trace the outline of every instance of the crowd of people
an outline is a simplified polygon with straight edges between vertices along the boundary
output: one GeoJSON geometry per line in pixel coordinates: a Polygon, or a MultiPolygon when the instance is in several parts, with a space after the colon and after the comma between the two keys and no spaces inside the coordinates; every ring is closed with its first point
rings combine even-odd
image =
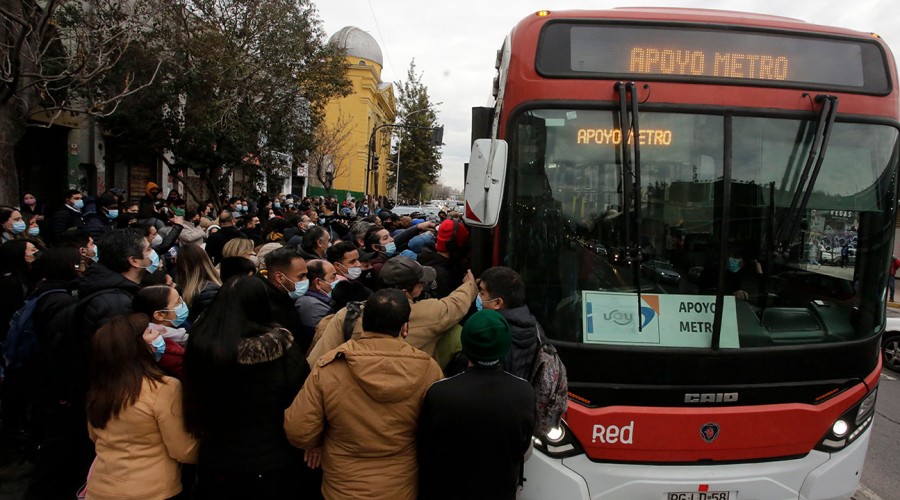
{"type": "Polygon", "coordinates": [[[530,376],[542,340],[540,327],[525,305],[525,287],[519,274],[506,267],[489,268],[477,280],[469,269],[469,230],[458,214],[441,212],[439,220],[394,215],[390,210],[332,197],[265,196],[252,200],[234,196],[195,205],[151,182],[140,200],[128,200],[120,189],[89,198],[72,189],[53,211],[27,191],[18,207],[0,207],[0,320],[4,359],[2,375],[2,431],[35,465],[25,498],[42,499],[69,498],[84,484],[79,494],[91,499],[236,498],[515,498],[536,423],[543,419],[530,376]],[[480,435],[476,457],[461,442],[480,435]]]}

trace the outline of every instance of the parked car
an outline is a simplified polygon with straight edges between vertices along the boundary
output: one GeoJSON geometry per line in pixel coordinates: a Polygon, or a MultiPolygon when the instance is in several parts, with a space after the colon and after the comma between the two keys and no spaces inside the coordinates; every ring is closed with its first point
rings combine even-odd
{"type": "Polygon", "coordinates": [[[650,260],[645,262],[640,266],[645,276],[655,281],[674,284],[678,284],[681,278],[681,276],[672,266],[670,262],[659,260],[650,260]]]}
{"type": "Polygon", "coordinates": [[[882,340],[882,354],[883,366],[895,372],[900,373],[900,318],[887,318],[885,331],[882,340]]]}

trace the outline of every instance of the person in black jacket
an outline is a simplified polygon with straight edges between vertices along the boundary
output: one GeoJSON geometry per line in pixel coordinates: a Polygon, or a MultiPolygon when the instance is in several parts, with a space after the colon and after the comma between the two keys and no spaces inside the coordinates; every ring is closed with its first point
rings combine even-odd
{"type": "Polygon", "coordinates": [[[312,341],[312,336],[306,333],[295,305],[297,299],[304,296],[309,289],[308,270],[306,262],[301,255],[291,248],[280,248],[268,253],[264,259],[266,270],[266,290],[272,315],[272,319],[291,332],[295,340],[305,352],[312,341]]]}
{"type": "Polygon", "coordinates": [[[220,229],[214,233],[210,234],[207,241],[205,249],[213,263],[217,265],[222,261],[222,251],[226,243],[235,238],[246,238],[246,235],[235,227],[235,221],[233,215],[227,211],[222,211],[219,216],[219,221],[220,229]]]}
{"type": "Polygon", "coordinates": [[[207,312],[196,323],[189,338],[184,361],[184,412],[186,429],[200,440],[197,499],[237,498],[317,498],[319,485],[307,480],[314,475],[303,464],[303,451],[290,446],[283,429],[284,412],[300,389],[310,370],[304,358],[305,351],[295,340],[292,334],[275,321],[270,305],[268,285],[254,277],[238,277],[224,284],[207,312]]]}
{"type": "Polygon", "coordinates": [[[94,239],[99,239],[104,235],[116,227],[115,220],[119,214],[118,202],[112,193],[107,192],[100,196],[93,202],[86,205],[83,211],[84,231],[94,239]]]}
{"type": "Polygon", "coordinates": [[[506,355],[511,343],[508,324],[497,311],[483,310],[474,314],[464,325],[461,337],[463,351],[470,360],[465,373],[433,383],[426,394],[420,416],[417,445],[419,456],[419,499],[469,499],[514,500],[521,481],[524,456],[529,447],[534,425],[535,392],[529,383],[502,370],[500,359],[506,355]],[[471,440],[473,436],[478,436],[477,450],[460,444],[471,440]]]}
{"type": "Polygon", "coordinates": [[[538,347],[539,324],[525,303],[525,289],[524,282],[519,274],[511,268],[503,266],[496,266],[483,271],[479,281],[479,294],[476,300],[476,309],[480,301],[482,309],[495,310],[503,316],[509,324],[512,342],[509,352],[501,361],[505,371],[526,380],[530,380],[533,364],[538,347]]]}
{"type": "Polygon", "coordinates": [[[66,230],[70,228],[84,229],[84,222],[82,218],[82,210],[84,206],[83,194],[79,191],[73,189],[66,192],[65,203],[60,209],[56,211],[50,219],[50,233],[48,242],[52,244],[57,241],[66,230]]]}
{"type": "Polygon", "coordinates": [[[67,498],[82,485],[93,456],[93,444],[88,437],[84,409],[76,403],[83,399],[72,375],[84,369],[73,354],[77,352],[79,339],[70,322],[77,299],[72,293],[75,282],[84,267],[79,249],[74,247],[49,248],[36,264],[36,271],[42,278],[31,296],[40,297],[33,314],[34,328],[39,347],[33,371],[34,399],[32,418],[37,449],[34,470],[24,499],[67,498]]]}

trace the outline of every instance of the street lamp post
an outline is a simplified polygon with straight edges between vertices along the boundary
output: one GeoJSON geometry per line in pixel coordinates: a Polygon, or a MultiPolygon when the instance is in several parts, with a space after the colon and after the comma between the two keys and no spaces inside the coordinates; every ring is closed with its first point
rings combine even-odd
{"type": "Polygon", "coordinates": [[[412,127],[401,124],[385,124],[374,127],[370,135],[367,151],[366,176],[365,189],[367,198],[369,195],[369,180],[370,174],[373,170],[373,155],[375,147],[375,136],[378,130],[388,127],[393,128],[398,128],[411,130],[420,129],[425,129],[442,132],[443,127],[412,127]]]}

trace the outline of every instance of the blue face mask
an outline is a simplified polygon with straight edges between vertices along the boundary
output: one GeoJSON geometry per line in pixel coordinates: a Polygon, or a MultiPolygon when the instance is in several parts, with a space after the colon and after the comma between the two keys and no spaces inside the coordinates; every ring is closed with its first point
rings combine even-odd
{"type": "Polygon", "coordinates": [[[240,218],[241,216],[241,212],[239,211],[235,211],[231,213],[234,219],[235,218],[240,218]]]}
{"type": "MultiPolygon", "coordinates": [[[[309,284],[309,279],[296,282],[291,281],[294,285],[294,290],[289,290],[289,296],[293,299],[297,299],[305,295],[308,290],[309,284]]],[[[282,284],[283,288],[285,286],[282,284]]],[[[286,291],[288,289],[285,287],[286,291]]]]}
{"type": "Polygon", "coordinates": [[[153,273],[159,268],[160,259],[158,255],[155,251],[151,249],[151,252],[149,258],[151,260],[151,264],[145,268],[149,273],[153,273]]]}
{"type": "Polygon", "coordinates": [[[168,309],[162,311],[174,311],[176,314],[176,318],[168,321],[176,328],[182,325],[187,319],[189,315],[189,309],[187,305],[182,301],[174,310],[168,309]]]}
{"type": "Polygon", "coordinates": [[[119,211],[116,209],[111,209],[113,210],[108,210],[108,218],[111,220],[116,219],[119,215],[119,211]]]}
{"type": "Polygon", "coordinates": [[[27,226],[25,222],[23,221],[17,221],[12,224],[12,232],[15,234],[20,234],[26,230],[27,226]]]}
{"type": "Polygon", "coordinates": [[[274,203],[274,208],[279,209],[281,208],[281,203],[277,202],[274,203]]]}
{"type": "Polygon", "coordinates": [[[165,341],[161,334],[151,342],[151,346],[155,349],[154,354],[156,361],[159,361],[165,351],[165,341]]]}
{"type": "Polygon", "coordinates": [[[74,201],[73,206],[76,209],[81,210],[84,206],[84,201],[81,199],[74,201]]]}
{"type": "Polygon", "coordinates": [[[336,280],[330,283],[328,283],[330,288],[329,292],[327,292],[328,297],[331,298],[335,287],[339,282],[340,281],[336,279],[336,280]]]}
{"type": "Polygon", "coordinates": [[[734,273],[738,272],[741,268],[741,263],[740,259],[731,257],[728,261],[727,267],[730,272],[734,273]]]}
{"type": "Polygon", "coordinates": [[[385,254],[389,257],[393,256],[396,252],[396,246],[394,242],[393,241],[384,246],[385,250],[385,254]]]}
{"type": "Polygon", "coordinates": [[[479,311],[483,310],[483,301],[480,295],[476,295],[475,304],[476,309],[479,311]]]}
{"type": "Polygon", "coordinates": [[[39,236],[40,232],[40,228],[38,227],[28,228],[28,234],[35,237],[39,236]]]}
{"type": "Polygon", "coordinates": [[[95,244],[94,249],[94,254],[92,258],[92,261],[96,263],[100,260],[99,259],[98,254],[99,256],[98,250],[99,250],[97,246],[95,244]]]}

